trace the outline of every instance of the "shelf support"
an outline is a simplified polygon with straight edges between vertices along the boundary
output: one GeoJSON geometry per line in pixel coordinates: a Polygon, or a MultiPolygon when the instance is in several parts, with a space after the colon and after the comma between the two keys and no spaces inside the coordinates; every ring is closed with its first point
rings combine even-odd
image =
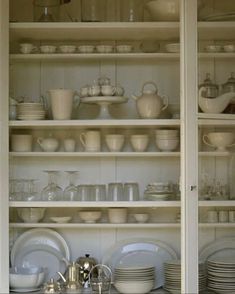
{"type": "Polygon", "coordinates": [[[181,38],[181,55],[180,57],[181,71],[181,147],[182,154],[181,159],[181,229],[181,260],[182,264],[181,275],[181,293],[198,293],[198,205],[197,188],[198,178],[197,174],[198,172],[198,149],[197,110],[197,0],[181,0],[181,30],[180,34],[181,38]]]}

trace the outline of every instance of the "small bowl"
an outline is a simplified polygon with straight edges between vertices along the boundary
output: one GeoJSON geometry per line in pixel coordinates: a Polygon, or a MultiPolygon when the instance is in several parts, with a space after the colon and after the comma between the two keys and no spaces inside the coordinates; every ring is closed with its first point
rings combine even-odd
{"type": "Polygon", "coordinates": [[[178,147],[179,143],[179,138],[173,139],[160,139],[156,138],[156,146],[162,151],[173,151],[178,147]]]}
{"type": "Polygon", "coordinates": [[[147,222],[149,218],[149,214],[141,213],[137,213],[133,215],[135,219],[138,223],[143,223],[147,222]]]}
{"type": "Polygon", "coordinates": [[[74,53],[76,50],[76,46],[74,45],[63,45],[59,46],[59,48],[60,52],[65,53],[74,53]]]}
{"type": "Polygon", "coordinates": [[[222,51],[222,46],[220,45],[207,45],[205,48],[206,51],[209,52],[213,53],[214,52],[218,52],[222,51]]]}
{"type": "Polygon", "coordinates": [[[127,45],[123,44],[124,45],[117,45],[116,47],[116,51],[119,53],[128,53],[132,52],[133,48],[131,45],[127,45]]]}
{"type": "Polygon", "coordinates": [[[43,45],[41,46],[40,47],[40,51],[43,53],[48,53],[52,54],[50,53],[55,53],[57,48],[57,47],[53,45],[43,45]]]}
{"type": "Polygon", "coordinates": [[[234,52],[235,50],[235,45],[233,44],[226,44],[228,45],[224,45],[223,48],[224,51],[229,53],[230,52],[234,52]]]}
{"type": "Polygon", "coordinates": [[[149,140],[149,136],[146,134],[139,134],[135,135],[131,135],[130,140],[133,151],[138,152],[142,152],[146,151],[146,150],[148,146],[149,140]]]}
{"type": "Polygon", "coordinates": [[[67,223],[73,218],[70,216],[67,216],[63,217],[50,217],[50,218],[53,222],[60,223],[67,223]]]}
{"type": "Polygon", "coordinates": [[[170,44],[166,44],[165,49],[166,47],[166,51],[170,53],[179,53],[180,51],[180,43],[168,43],[170,44]]]}
{"type": "Polygon", "coordinates": [[[90,45],[82,45],[78,46],[78,51],[81,53],[94,53],[95,47],[96,46],[90,45]]]}
{"type": "Polygon", "coordinates": [[[91,211],[85,210],[87,211],[79,211],[78,214],[81,219],[86,223],[94,223],[101,218],[102,213],[100,212],[102,211],[89,210],[91,211]]]}
{"type": "Polygon", "coordinates": [[[111,45],[97,45],[96,47],[96,51],[99,53],[112,53],[113,51],[113,46],[111,45]]]}

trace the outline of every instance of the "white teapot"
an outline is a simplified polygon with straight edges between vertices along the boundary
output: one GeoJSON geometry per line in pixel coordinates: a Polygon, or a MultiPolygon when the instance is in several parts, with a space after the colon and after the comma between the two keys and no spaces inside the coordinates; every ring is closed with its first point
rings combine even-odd
{"type": "Polygon", "coordinates": [[[59,146],[59,141],[57,139],[50,136],[46,138],[39,137],[37,140],[38,145],[39,144],[43,151],[49,152],[53,152],[57,150],[59,146]]]}
{"type": "Polygon", "coordinates": [[[152,81],[148,81],[143,84],[142,89],[142,95],[140,96],[136,96],[132,95],[132,97],[136,100],[137,106],[137,110],[139,114],[140,117],[146,119],[155,119],[159,117],[160,113],[168,107],[168,99],[166,96],[162,96],[162,97],[158,95],[158,90],[156,84],[152,81]],[[154,86],[154,90],[145,90],[145,85],[152,85],[154,86]],[[163,101],[165,98],[165,102],[163,101]]]}

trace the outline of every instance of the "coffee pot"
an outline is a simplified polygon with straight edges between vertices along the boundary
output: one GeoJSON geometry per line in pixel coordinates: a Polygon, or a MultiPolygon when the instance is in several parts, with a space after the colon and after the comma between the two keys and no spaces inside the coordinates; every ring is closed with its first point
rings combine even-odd
{"type": "Polygon", "coordinates": [[[81,285],[79,282],[79,266],[77,263],[73,262],[68,266],[68,277],[66,277],[60,272],[58,272],[59,275],[62,279],[65,284],[65,292],[68,293],[72,292],[75,293],[79,291],[80,288],[81,290],[81,285]]]}
{"type": "Polygon", "coordinates": [[[59,283],[53,280],[55,279],[51,278],[49,282],[46,283],[43,287],[43,293],[46,294],[59,294],[63,293],[60,291],[62,291],[59,283]]]}
{"type": "Polygon", "coordinates": [[[97,263],[96,259],[92,257],[91,258],[89,254],[85,254],[85,256],[83,257],[79,257],[76,261],[76,263],[80,265],[79,273],[80,281],[81,285],[82,283],[83,288],[87,288],[90,287],[89,280],[89,274],[91,270],[97,263]]]}

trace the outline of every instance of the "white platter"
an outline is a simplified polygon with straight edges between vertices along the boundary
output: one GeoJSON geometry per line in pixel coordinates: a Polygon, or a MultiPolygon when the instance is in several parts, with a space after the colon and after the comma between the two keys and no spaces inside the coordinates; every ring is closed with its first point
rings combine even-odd
{"type": "Polygon", "coordinates": [[[53,230],[41,228],[36,229],[32,229],[25,232],[17,238],[12,248],[11,255],[11,264],[14,268],[14,266],[30,266],[30,265],[46,267],[47,269],[46,279],[53,277],[58,277],[57,271],[65,271],[67,262],[70,260],[70,251],[68,246],[66,242],[60,234],[53,230]]]}
{"type": "Polygon", "coordinates": [[[131,239],[129,240],[121,241],[107,251],[105,255],[103,256],[102,263],[108,265],[114,273],[116,266],[117,268],[124,267],[130,267],[151,266],[155,266],[155,282],[154,289],[161,288],[164,284],[164,263],[167,261],[178,258],[176,252],[170,247],[166,244],[162,242],[157,240],[139,239],[131,239]]]}

